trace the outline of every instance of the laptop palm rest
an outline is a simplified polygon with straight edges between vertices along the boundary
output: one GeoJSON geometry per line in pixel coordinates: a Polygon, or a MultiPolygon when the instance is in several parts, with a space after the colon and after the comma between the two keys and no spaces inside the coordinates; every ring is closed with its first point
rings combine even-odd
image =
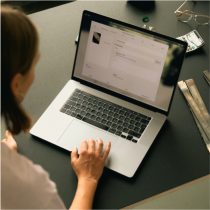
{"type": "Polygon", "coordinates": [[[128,144],[126,145],[124,140],[124,144],[122,144],[121,140],[117,135],[116,137],[112,135],[107,132],[97,128],[93,126],[80,121],[76,119],[74,119],[66,129],[59,139],[57,144],[62,147],[70,151],[71,151],[76,147],[77,147],[79,152],[80,145],[83,140],[88,140],[92,139],[97,140],[102,139],[104,143],[104,148],[109,141],[111,141],[111,150],[109,156],[107,160],[106,165],[108,168],[113,169],[112,168],[119,172],[126,169],[122,163],[122,162],[126,163],[126,158],[128,153],[132,151],[134,143],[129,143],[131,142],[127,141],[128,144]],[[130,151],[129,149],[130,146],[130,151]]]}

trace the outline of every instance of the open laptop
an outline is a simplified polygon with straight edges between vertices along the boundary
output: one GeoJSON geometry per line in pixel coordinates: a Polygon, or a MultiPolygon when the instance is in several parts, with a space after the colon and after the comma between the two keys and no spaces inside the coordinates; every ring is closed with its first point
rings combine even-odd
{"type": "Polygon", "coordinates": [[[128,177],[132,177],[135,173],[165,121],[167,117],[183,60],[187,46],[185,42],[144,29],[88,11],[83,11],[79,37],[72,75],[70,79],[32,128],[30,133],[44,140],[70,151],[75,147],[79,148],[81,141],[91,139],[102,139],[105,144],[110,140],[112,145],[109,157],[106,162],[106,166],[115,171],[128,177]]]}

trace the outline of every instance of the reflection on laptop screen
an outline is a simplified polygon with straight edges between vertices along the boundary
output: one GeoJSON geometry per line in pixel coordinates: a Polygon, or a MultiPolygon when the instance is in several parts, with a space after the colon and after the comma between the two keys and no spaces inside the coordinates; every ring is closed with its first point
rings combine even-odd
{"type": "Polygon", "coordinates": [[[184,52],[184,47],[180,44],[169,40],[164,37],[148,33],[112,22],[106,22],[93,20],[88,16],[86,21],[81,25],[85,28],[81,28],[80,39],[75,66],[74,71],[74,76],[113,91],[163,110],[167,111],[169,106],[171,97],[178,78],[179,73],[184,52]]]}

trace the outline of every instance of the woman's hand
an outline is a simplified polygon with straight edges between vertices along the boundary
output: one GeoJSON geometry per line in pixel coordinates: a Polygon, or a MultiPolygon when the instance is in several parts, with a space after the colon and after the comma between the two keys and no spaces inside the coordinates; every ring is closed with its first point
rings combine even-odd
{"type": "Polygon", "coordinates": [[[70,209],[79,209],[88,210],[92,209],[92,205],[94,196],[98,183],[98,181],[102,174],[104,167],[106,159],[107,158],[110,151],[111,143],[109,142],[106,147],[104,151],[103,150],[103,141],[101,140],[97,141],[91,140],[87,141],[83,141],[81,144],[80,149],[80,153],[79,155],[77,149],[73,150],[71,154],[71,163],[74,170],[76,174],[78,179],[78,183],[76,193],[72,203],[70,209]]]}
{"type": "Polygon", "coordinates": [[[17,151],[17,144],[14,138],[13,139],[13,135],[7,130],[6,130],[5,134],[5,138],[1,141],[4,143],[11,149],[15,151],[17,151]]]}
{"type": "Polygon", "coordinates": [[[80,149],[80,154],[78,155],[77,149],[73,150],[71,154],[71,163],[74,170],[77,176],[79,181],[84,180],[94,181],[97,183],[102,174],[106,159],[107,158],[110,151],[111,143],[109,142],[106,146],[105,150],[103,152],[103,141],[101,140],[97,141],[91,140],[87,141],[83,141],[81,144],[80,149]]]}

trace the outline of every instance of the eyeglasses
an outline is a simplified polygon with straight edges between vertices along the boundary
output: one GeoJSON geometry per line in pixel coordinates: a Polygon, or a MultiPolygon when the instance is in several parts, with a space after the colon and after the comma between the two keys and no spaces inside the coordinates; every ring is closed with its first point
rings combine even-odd
{"type": "Polygon", "coordinates": [[[197,24],[202,25],[208,25],[210,21],[210,16],[201,14],[197,14],[190,10],[187,10],[181,11],[182,7],[186,6],[186,3],[188,3],[188,1],[186,1],[174,12],[178,20],[182,22],[188,22],[193,19],[197,24]]]}

